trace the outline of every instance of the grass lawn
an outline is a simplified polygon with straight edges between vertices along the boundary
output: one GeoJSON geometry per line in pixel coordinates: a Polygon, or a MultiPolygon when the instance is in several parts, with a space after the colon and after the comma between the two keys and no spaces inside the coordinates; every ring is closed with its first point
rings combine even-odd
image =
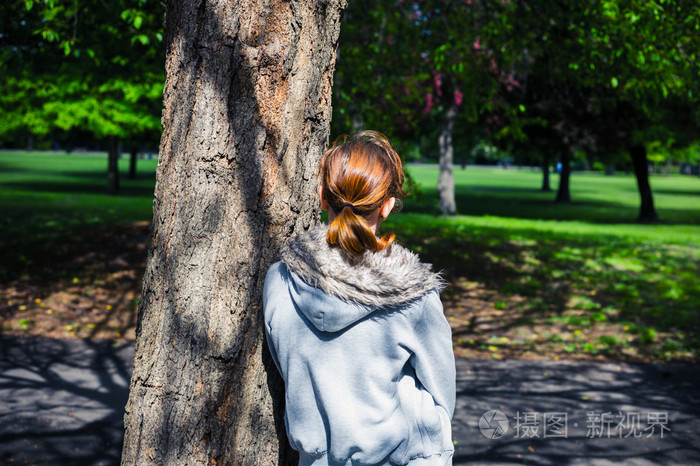
{"type": "MultiPolygon", "coordinates": [[[[448,218],[435,216],[437,168],[412,165],[408,170],[418,186],[417,196],[405,201],[403,212],[391,216],[382,229],[396,232],[399,240],[443,272],[449,284],[442,298],[453,329],[457,355],[484,357],[534,357],[697,361],[700,329],[700,179],[696,177],[652,177],[651,182],[661,223],[647,226],[634,223],[639,201],[633,176],[571,175],[572,204],[554,204],[554,193],[539,192],[540,173],[514,170],[455,170],[459,216],[448,218]]],[[[135,181],[122,176],[122,190],[118,196],[103,195],[106,187],[106,156],[0,152],[0,243],[3,259],[0,269],[0,315],[5,332],[120,337],[133,335],[134,315],[152,210],[155,160],[140,160],[135,181]]],[[[120,170],[126,175],[129,160],[120,160],[120,170]]],[[[552,175],[552,184],[555,189],[558,176],[552,175]]]]}

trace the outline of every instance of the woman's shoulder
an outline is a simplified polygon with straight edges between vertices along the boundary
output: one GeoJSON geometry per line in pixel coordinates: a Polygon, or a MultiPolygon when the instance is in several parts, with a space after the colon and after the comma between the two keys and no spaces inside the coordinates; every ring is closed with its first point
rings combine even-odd
{"type": "Polygon", "coordinates": [[[433,290],[441,291],[444,287],[444,281],[439,273],[433,272],[430,264],[422,262],[417,255],[399,244],[393,244],[381,251],[376,252],[368,251],[358,256],[352,256],[337,247],[329,246],[324,233],[328,226],[320,225],[287,240],[281,249],[282,260],[288,269],[306,282],[342,299],[376,307],[392,307],[413,301],[433,290]]]}

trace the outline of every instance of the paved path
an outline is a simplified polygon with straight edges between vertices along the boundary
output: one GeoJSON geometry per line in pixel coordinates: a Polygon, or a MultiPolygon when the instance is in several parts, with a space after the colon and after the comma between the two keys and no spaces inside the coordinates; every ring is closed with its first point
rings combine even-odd
{"type": "MultiPolygon", "coordinates": [[[[700,464],[700,366],[608,364],[537,361],[504,361],[458,360],[458,401],[453,428],[456,445],[455,464],[631,465],[672,464],[686,465],[700,464]],[[501,412],[488,414],[479,426],[482,415],[493,410],[501,412]]],[[[127,397],[134,345],[114,345],[103,341],[63,340],[0,337],[0,464],[77,465],[118,465],[121,447],[123,410],[127,397]]]]}

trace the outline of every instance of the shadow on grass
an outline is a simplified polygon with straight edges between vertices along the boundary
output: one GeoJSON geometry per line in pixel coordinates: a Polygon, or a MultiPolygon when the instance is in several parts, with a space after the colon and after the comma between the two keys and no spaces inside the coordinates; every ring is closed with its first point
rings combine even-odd
{"type": "MultiPolygon", "coordinates": [[[[32,177],[37,176],[37,181],[17,180],[7,180],[2,183],[5,188],[35,192],[46,192],[64,194],[93,194],[104,195],[107,191],[107,181],[106,172],[90,171],[60,172],[52,171],[31,170],[32,177]]],[[[152,173],[137,174],[135,178],[129,178],[123,173],[120,177],[120,186],[118,196],[133,196],[152,197],[154,188],[154,177],[152,173]]]]}
{"type": "MultiPolygon", "coordinates": [[[[467,191],[459,188],[456,194],[456,202],[460,214],[478,216],[488,215],[513,218],[555,220],[573,220],[604,224],[615,223],[635,223],[639,213],[638,206],[619,202],[612,198],[608,200],[573,200],[567,203],[554,203],[556,192],[544,192],[535,188],[479,186],[471,188],[467,191]]],[[[404,212],[439,215],[437,189],[431,188],[420,190],[414,198],[404,201],[404,212]]],[[[672,207],[656,208],[661,218],[659,222],[665,224],[700,224],[700,218],[697,207],[672,207]]],[[[687,196],[693,194],[685,191],[669,192],[655,189],[654,193],[661,193],[687,196]]],[[[578,194],[586,191],[579,189],[578,194]]]]}
{"type": "MultiPolygon", "coordinates": [[[[451,286],[442,296],[448,307],[456,305],[471,283],[478,283],[503,295],[520,297],[516,302],[519,319],[495,319],[490,324],[494,335],[503,334],[515,327],[526,327],[533,322],[559,323],[571,329],[591,327],[598,323],[619,324],[626,327],[642,353],[654,353],[698,351],[700,330],[700,310],[697,305],[700,300],[700,261],[691,246],[671,245],[641,242],[622,236],[563,234],[525,229],[452,224],[442,222],[438,217],[406,216],[394,218],[390,228],[396,233],[400,241],[444,273],[451,286]],[[661,332],[666,335],[662,341],[661,332]]],[[[602,340],[603,352],[612,354],[621,349],[622,339],[609,338],[602,340]]],[[[473,323],[454,331],[455,337],[472,334],[476,330],[473,323]]],[[[585,342],[580,342],[572,351],[583,350],[585,342]]],[[[496,307],[506,303],[490,303],[496,307]]]]}

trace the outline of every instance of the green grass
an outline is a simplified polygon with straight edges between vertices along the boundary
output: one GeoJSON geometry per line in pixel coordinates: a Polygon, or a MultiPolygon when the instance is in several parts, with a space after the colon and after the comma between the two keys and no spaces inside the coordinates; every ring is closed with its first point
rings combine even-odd
{"type": "MultiPolygon", "coordinates": [[[[558,325],[572,333],[568,336],[555,332],[540,345],[570,353],[579,352],[612,355],[631,346],[648,355],[697,360],[700,304],[700,177],[651,177],[655,201],[662,223],[650,225],[634,224],[639,202],[634,178],[629,175],[606,176],[591,174],[572,174],[571,184],[572,204],[554,204],[554,193],[540,193],[540,173],[511,170],[455,170],[458,209],[462,215],[450,218],[436,216],[437,195],[436,190],[437,168],[412,166],[408,169],[419,188],[419,195],[405,201],[404,212],[390,216],[383,230],[394,231],[402,242],[443,271],[452,286],[445,294],[460,293],[460,282],[478,283],[499,296],[491,308],[502,313],[516,306],[521,320],[508,323],[519,332],[537,324],[558,325]],[[603,329],[603,335],[587,336],[589,329],[603,329]],[[619,335],[605,334],[604,330],[619,331],[619,335]]],[[[47,254],[75,235],[119,224],[151,220],[156,160],[138,160],[138,179],[127,180],[128,159],[121,160],[122,186],[118,196],[106,195],[106,156],[0,152],[0,246],[4,258],[0,266],[0,279],[7,280],[22,274],[37,255],[47,254]]],[[[484,341],[485,348],[497,348],[498,343],[484,341]]],[[[552,175],[552,184],[555,189],[558,176],[552,175]]]]}
{"type": "MultiPolygon", "coordinates": [[[[700,319],[700,246],[700,226],[640,225],[604,225],[578,222],[491,217],[459,217],[448,218],[408,213],[390,217],[382,229],[394,231],[401,242],[432,263],[454,286],[462,282],[477,283],[507,299],[522,296],[523,301],[515,300],[522,322],[509,322],[505,325],[525,326],[559,322],[571,331],[596,326],[597,333],[614,333],[623,329],[637,346],[637,357],[658,356],[695,360],[700,346],[698,338],[700,319]]],[[[609,336],[605,334],[596,346],[584,341],[567,347],[590,352],[611,352],[609,336]]],[[[493,309],[503,309],[512,304],[496,300],[493,309]]],[[[457,285],[446,293],[461,293],[457,285]]]]}
{"type": "MultiPolygon", "coordinates": [[[[541,172],[497,169],[463,169],[455,168],[455,178],[457,206],[459,213],[466,215],[485,215],[536,219],[569,220],[602,223],[627,223],[636,221],[640,201],[635,179],[632,175],[617,174],[613,176],[591,173],[574,173],[570,180],[572,202],[567,204],[557,204],[553,202],[556,192],[540,192],[541,172]]],[[[656,207],[662,222],[700,225],[700,178],[675,175],[670,177],[652,176],[651,183],[656,207]]],[[[406,200],[406,211],[437,214],[437,167],[408,166],[408,171],[420,188],[417,198],[406,200]]],[[[553,191],[558,187],[558,175],[554,174],[549,178],[553,191]]]]}
{"type": "Polygon", "coordinates": [[[106,194],[106,154],[92,155],[77,155],[17,152],[2,151],[0,155],[0,249],[5,257],[0,264],[0,279],[21,275],[24,269],[24,264],[38,254],[44,254],[76,233],[108,227],[112,225],[151,220],[156,160],[138,160],[136,178],[132,180],[127,178],[129,159],[123,157],[119,162],[121,185],[119,195],[111,196],[106,194]]]}
{"type": "MultiPolygon", "coordinates": [[[[455,170],[458,210],[467,215],[448,218],[425,214],[437,211],[437,168],[413,166],[408,170],[418,186],[419,196],[406,201],[402,214],[391,216],[382,229],[395,232],[402,242],[441,269],[452,285],[463,281],[481,284],[505,297],[526,297],[518,306],[519,315],[528,316],[513,325],[551,324],[556,322],[571,330],[595,327],[600,332],[621,330],[629,334],[616,347],[611,335],[597,336],[595,341],[568,341],[548,340],[548,344],[563,346],[566,352],[579,351],[606,354],[623,348],[623,342],[632,341],[639,351],[648,355],[696,359],[700,316],[700,178],[680,176],[651,178],[655,201],[662,222],[653,225],[635,223],[639,200],[634,177],[621,175],[610,177],[593,174],[573,174],[571,181],[572,204],[553,203],[554,193],[539,192],[541,176],[538,172],[494,170],[455,170]]],[[[511,304],[498,300],[493,309],[503,309],[511,304]]],[[[556,188],[557,176],[552,175],[552,185],[556,188]]]]}

